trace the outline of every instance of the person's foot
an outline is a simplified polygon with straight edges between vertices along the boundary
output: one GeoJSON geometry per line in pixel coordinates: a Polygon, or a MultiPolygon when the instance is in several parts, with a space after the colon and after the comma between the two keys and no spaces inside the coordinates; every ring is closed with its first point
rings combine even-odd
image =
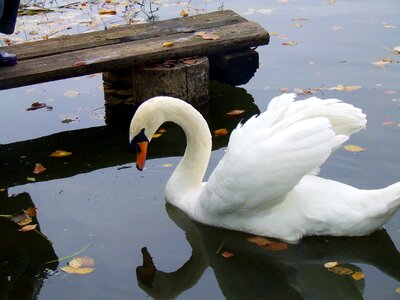
{"type": "Polygon", "coordinates": [[[17,58],[15,54],[8,53],[3,51],[0,51],[0,67],[8,66],[12,66],[16,64],[17,62],[17,58]]]}

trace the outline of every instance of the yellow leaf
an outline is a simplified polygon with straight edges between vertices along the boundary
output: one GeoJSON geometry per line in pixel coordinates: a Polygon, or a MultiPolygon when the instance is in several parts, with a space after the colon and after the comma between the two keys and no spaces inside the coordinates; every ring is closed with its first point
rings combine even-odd
{"type": "Polygon", "coordinates": [[[164,42],[163,44],[162,42],[162,47],[169,47],[174,46],[174,43],[172,42],[164,42]]]}
{"type": "Polygon", "coordinates": [[[83,256],[85,257],[79,257],[75,258],[68,263],[68,265],[75,269],[82,268],[94,268],[95,264],[95,262],[93,258],[88,256],[83,256]]]}
{"type": "Polygon", "coordinates": [[[172,167],[173,165],[169,163],[166,163],[161,166],[165,167],[172,167]]]}
{"type": "Polygon", "coordinates": [[[222,129],[218,129],[214,131],[214,137],[224,136],[228,134],[228,130],[225,128],[220,128],[222,129]]]}
{"type": "Polygon", "coordinates": [[[234,255],[234,253],[226,251],[225,251],[221,253],[221,257],[222,256],[225,258],[232,258],[234,255]]]}
{"type": "Polygon", "coordinates": [[[7,189],[4,188],[0,188],[0,192],[3,192],[7,189]]]}
{"type": "Polygon", "coordinates": [[[47,170],[46,169],[42,164],[38,163],[36,163],[33,171],[34,174],[38,174],[43,172],[47,170]]]}
{"type": "Polygon", "coordinates": [[[396,291],[395,289],[396,293],[400,294],[400,287],[398,287],[397,289],[396,287],[396,291]]]}
{"type": "Polygon", "coordinates": [[[158,138],[162,136],[162,134],[160,133],[156,133],[154,134],[153,134],[152,138],[158,138]]]}
{"type": "Polygon", "coordinates": [[[68,156],[72,154],[72,152],[70,152],[62,150],[57,150],[53,152],[48,156],[53,157],[63,157],[68,156]]]}
{"type": "Polygon", "coordinates": [[[328,262],[324,264],[324,267],[329,269],[330,268],[337,266],[339,263],[338,261],[331,261],[333,262],[328,262]]]}
{"type": "Polygon", "coordinates": [[[253,236],[255,237],[248,237],[247,240],[249,242],[255,244],[259,246],[264,246],[273,243],[273,242],[266,238],[257,236],[253,236]]]}
{"type": "Polygon", "coordinates": [[[186,17],[190,15],[189,14],[188,11],[184,10],[181,10],[180,14],[182,17],[186,17]]]}
{"type": "Polygon", "coordinates": [[[366,150],[366,149],[360,146],[354,145],[346,145],[345,144],[344,149],[351,152],[361,152],[366,150]]]}
{"type": "Polygon", "coordinates": [[[30,217],[35,217],[37,214],[37,209],[34,207],[30,207],[24,211],[25,215],[26,215],[30,217]]]}
{"type": "Polygon", "coordinates": [[[353,272],[352,277],[353,279],[358,281],[359,280],[363,279],[365,276],[365,274],[363,272],[359,271],[354,273],[353,272]]]}
{"type": "Polygon", "coordinates": [[[98,11],[98,14],[103,15],[116,15],[116,10],[110,9],[102,9],[98,11]]]}
{"type": "Polygon", "coordinates": [[[282,45],[287,46],[296,46],[298,43],[295,41],[289,41],[287,42],[283,42],[282,45]]]}
{"type": "Polygon", "coordinates": [[[167,132],[167,130],[162,128],[158,130],[159,131],[157,132],[162,134],[167,132]]]}
{"type": "Polygon", "coordinates": [[[96,269],[94,268],[74,268],[70,266],[64,266],[66,267],[61,267],[60,269],[65,272],[71,274],[82,274],[80,275],[88,274],[94,271],[96,269]]]}
{"type": "Polygon", "coordinates": [[[244,110],[233,110],[231,111],[226,113],[225,115],[228,116],[237,116],[241,115],[246,111],[244,110]]]}
{"type": "Polygon", "coordinates": [[[353,273],[354,272],[350,269],[345,267],[335,266],[327,269],[329,270],[329,271],[338,275],[349,275],[353,273]]]}
{"type": "Polygon", "coordinates": [[[32,219],[30,217],[26,216],[25,217],[22,221],[18,222],[18,226],[19,225],[22,227],[27,225],[32,222],[32,219]]]}
{"type": "Polygon", "coordinates": [[[328,88],[328,90],[341,91],[353,91],[357,90],[361,88],[361,86],[350,86],[339,85],[332,87],[328,88]]]}
{"type": "Polygon", "coordinates": [[[26,178],[28,181],[35,182],[36,180],[36,178],[34,177],[28,177],[26,178]]]}
{"type": "Polygon", "coordinates": [[[24,226],[20,229],[19,230],[19,231],[24,232],[30,231],[36,229],[37,225],[38,224],[34,224],[32,225],[28,225],[24,226]]]}

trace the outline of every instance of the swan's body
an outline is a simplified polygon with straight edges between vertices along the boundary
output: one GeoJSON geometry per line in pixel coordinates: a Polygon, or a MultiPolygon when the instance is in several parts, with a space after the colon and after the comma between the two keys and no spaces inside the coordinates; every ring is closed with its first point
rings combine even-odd
{"type": "MultiPolygon", "coordinates": [[[[322,100],[315,97],[300,101],[294,101],[294,94],[286,94],[272,99],[266,112],[241,124],[233,131],[224,157],[211,175],[207,183],[202,182],[208,163],[211,151],[211,136],[206,122],[192,106],[180,100],[169,97],[154,97],[140,106],[132,120],[130,130],[131,145],[147,143],[162,123],[169,121],[175,122],[183,128],[187,138],[187,147],[183,158],[166,185],[165,194],[166,200],[186,212],[191,218],[206,224],[277,238],[291,242],[295,242],[305,235],[359,236],[368,234],[380,228],[390,219],[400,206],[400,182],[379,190],[361,190],[339,182],[321,178],[315,175],[319,167],[333,151],[348,139],[351,134],[365,127],[366,121],[365,116],[359,109],[335,99],[322,100]]],[[[143,169],[146,148],[139,148],[138,168],[143,169]]]]}

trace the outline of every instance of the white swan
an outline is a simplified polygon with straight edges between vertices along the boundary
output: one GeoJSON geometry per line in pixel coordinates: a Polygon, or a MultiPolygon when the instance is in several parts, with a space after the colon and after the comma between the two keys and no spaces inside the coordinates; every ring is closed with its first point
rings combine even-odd
{"type": "Polygon", "coordinates": [[[166,200],[184,211],[193,219],[206,224],[294,242],[307,235],[359,236],[368,234],[380,228],[390,219],[400,206],[400,182],[380,190],[361,190],[336,181],[321,178],[315,175],[319,167],[333,151],[348,139],[351,134],[365,127],[366,117],[359,109],[335,99],[322,100],[315,97],[294,102],[295,94],[285,94],[271,100],[266,112],[253,117],[244,124],[239,124],[232,133],[225,155],[214,170],[206,184],[202,182],[208,163],[211,151],[211,135],[206,122],[198,111],[184,101],[169,97],[155,97],[140,105],[131,122],[130,133],[131,148],[137,151],[137,169],[143,170],[148,143],[160,125],[166,121],[171,121],[181,126],[186,134],[187,146],[183,158],[167,182],[165,193],[166,200]]]}

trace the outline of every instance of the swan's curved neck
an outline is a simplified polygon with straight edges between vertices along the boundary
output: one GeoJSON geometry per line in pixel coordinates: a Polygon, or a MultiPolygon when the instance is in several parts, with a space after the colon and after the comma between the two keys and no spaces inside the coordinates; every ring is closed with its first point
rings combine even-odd
{"type": "Polygon", "coordinates": [[[166,120],[173,122],[180,126],[183,130],[186,136],[187,144],[183,158],[168,181],[165,190],[166,200],[176,206],[181,207],[187,203],[181,203],[189,192],[193,192],[200,188],[209,160],[212,146],[211,139],[211,135],[207,123],[199,112],[190,105],[182,101],[173,101],[167,104],[169,113],[166,120]]]}

